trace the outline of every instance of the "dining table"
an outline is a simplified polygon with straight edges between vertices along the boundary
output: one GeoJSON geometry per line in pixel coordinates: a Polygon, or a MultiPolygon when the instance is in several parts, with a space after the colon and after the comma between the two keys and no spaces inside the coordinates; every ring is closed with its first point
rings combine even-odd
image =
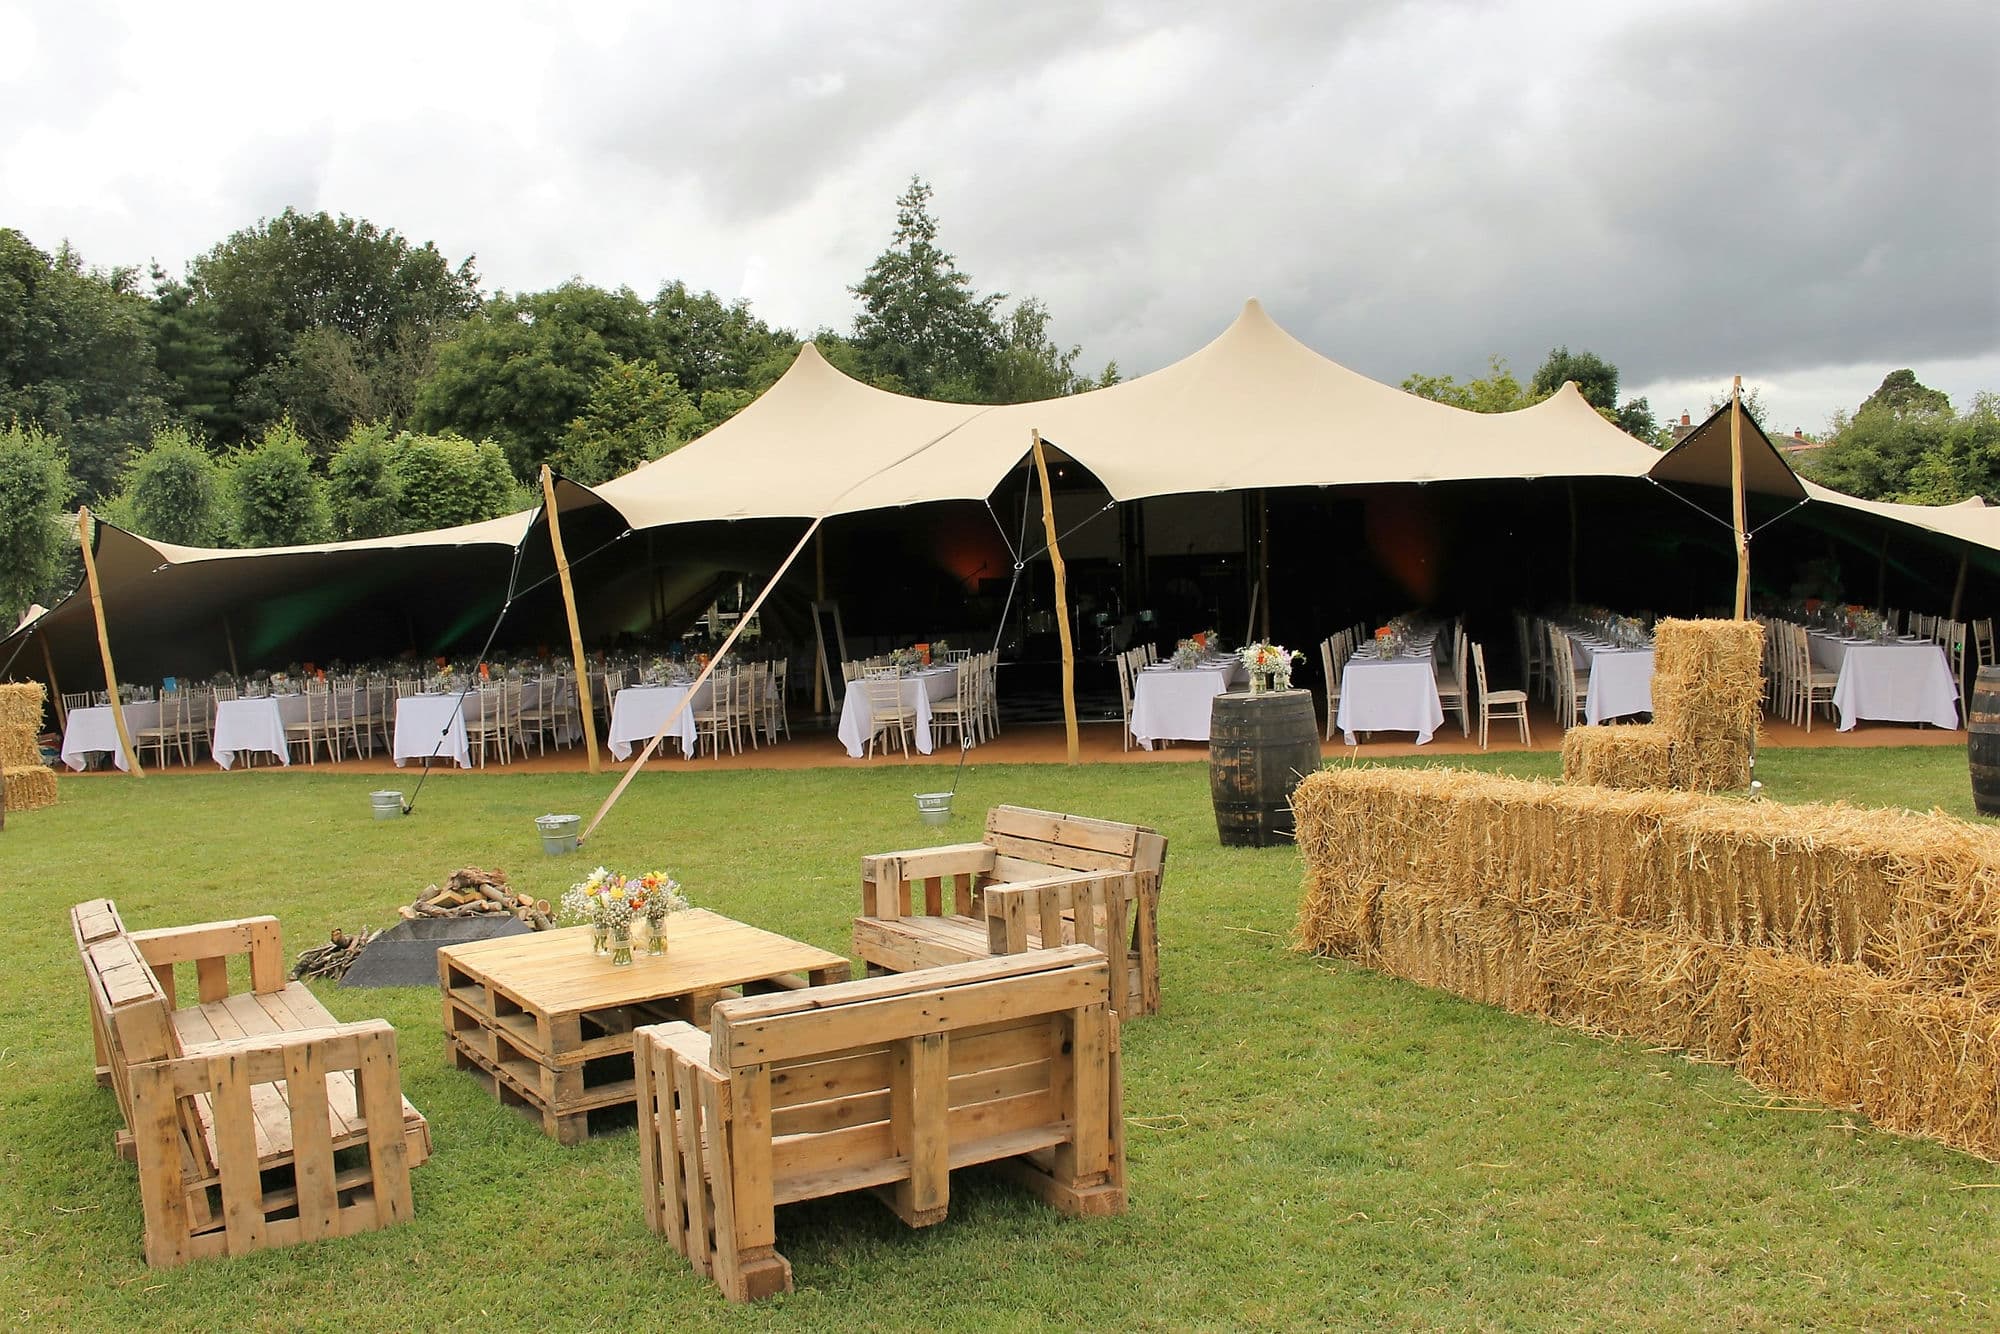
{"type": "MultiPolygon", "coordinates": [[[[913,736],[919,752],[928,755],[934,748],[931,724],[932,703],[957,696],[957,671],[954,666],[941,664],[897,676],[899,697],[904,705],[914,710],[913,736]]],[[[862,758],[873,731],[873,711],[868,694],[868,683],[877,677],[861,676],[847,683],[837,731],[837,735],[851,758],[862,758]]]]}
{"type": "Polygon", "coordinates": [[[703,683],[699,692],[693,692],[693,682],[642,684],[622,687],[613,698],[606,742],[616,760],[628,759],[636,747],[650,743],[683,700],[688,702],[667,734],[679,738],[684,756],[693,757],[697,752],[698,738],[696,722],[697,711],[711,706],[713,681],[703,683]]]}
{"type": "Polygon", "coordinates": [[[1564,627],[1577,661],[1588,666],[1589,677],[1585,703],[1585,720],[1591,724],[1652,711],[1652,683],[1655,667],[1654,649],[1649,645],[1617,644],[1583,629],[1564,627]]]}
{"type": "Polygon", "coordinates": [[[403,767],[408,760],[415,759],[427,763],[435,756],[449,756],[462,768],[471,768],[471,762],[462,703],[477,709],[478,703],[471,693],[415,693],[396,699],[392,746],[392,756],[397,767],[403,767]]]}
{"type": "Polygon", "coordinates": [[[1415,643],[1390,656],[1371,643],[1357,650],[1343,667],[1336,721],[1346,745],[1357,745],[1357,732],[1414,732],[1416,745],[1427,744],[1444,721],[1432,649],[1428,644],[1415,643]]]}
{"type": "Polygon", "coordinates": [[[1134,674],[1130,726],[1133,737],[1147,750],[1157,742],[1178,740],[1208,742],[1214,697],[1245,684],[1248,672],[1238,656],[1207,657],[1191,666],[1177,666],[1170,661],[1150,665],[1134,674]]]}
{"type": "MultiPolygon", "coordinates": [[[[109,753],[118,769],[128,770],[127,759],[120,745],[113,709],[109,704],[68,709],[60,756],[71,771],[84,771],[92,754],[109,753]]],[[[158,701],[130,701],[123,705],[126,723],[136,742],[137,733],[159,727],[161,707],[158,701]]]]}
{"type": "Polygon", "coordinates": [[[1851,638],[1815,631],[1808,634],[1809,655],[1816,666],[1837,672],[1833,701],[1840,718],[1838,731],[1851,731],[1861,719],[1927,724],[1950,731],[1960,727],[1959,691],[1943,647],[1927,639],[1909,637],[1891,641],[1851,638]]]}
{"type": "Polygon", "coordinates": [[[307,700],[303,694],[294,694],[218,700],[214,711],[210,749],[215,762],[224,770],[232,768],[238,755],[245,752],[265,752],[274,756],[281,765],[290,766],[286,727],[307,721],[307,700]]]}

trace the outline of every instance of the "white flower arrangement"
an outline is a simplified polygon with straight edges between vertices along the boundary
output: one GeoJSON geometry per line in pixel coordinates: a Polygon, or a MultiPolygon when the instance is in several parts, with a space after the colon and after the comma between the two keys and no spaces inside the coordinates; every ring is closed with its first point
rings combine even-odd
{"type": "Polygon", "coordinates": [[[1247,670],[1253,673],[1265,673],[1271,675],[1273,688],[1281,690],[1290,689],[1291,673],[1293,666],[1303,662],[1304,656],[1301,652],[1290,650],[1281,645],[1260,642],[1248,644],[1240,651],[1240,657],[1247,670]]]}

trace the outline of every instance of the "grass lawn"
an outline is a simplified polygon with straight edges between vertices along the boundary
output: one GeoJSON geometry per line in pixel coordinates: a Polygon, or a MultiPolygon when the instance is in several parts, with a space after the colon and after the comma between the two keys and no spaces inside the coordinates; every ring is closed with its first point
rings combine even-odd
{"type": "MultiPolygon", "coordinates": [[[[1852,1113],[1759,1109],[1760,1095],[1726,1070],[1540,1023],[1286,948],[1301,877],[1294,852],[1218,847],[1202,765],[968,768],[953,829],[929,830],[914,819],[915,775],[895,770],[645,774],[581,858],[543,859],[531,817],[593,808],[611,782],[582,775],[439,777],[407,821],[370,821],[367,778],[274,773],[65,781],[60,808],[10,818],[0,849],[8,932],[0,983],[0,1321],[88,1328],[744,1328],[1327,1327],[1993,1327],[2000,1314],[2000,1196],[1993,1167],[1931,1144],[1878,1133],[1852,1113]],[[592,865],[673,869],[702,906],[845,952],[861,853],[972,837],[977,812],[1009,801],[1154,824],[1171,837],[1161,921],[1165,1010],[1125,1029],[1131,1212],[1113,1220],[1067,1221],[977,1170],[954,1177],[950,1219],[913,1233],[866,1196],[781,1210],[778,1248],[794,1262],[797,1293],[753,1309],[730,1308],[641,1222],[635,1133],[627,1127],[564,1150],[445,1062],[433,990],[320,991],[341,1018],[387,1017],[399,1030],[406,1094],[430,1117],[437,1153],[416,1175],[413,1224],[340,1241],[155,1272],[142,1264],[136,1174],[112,1152],[116,1102],[90,1080],[91,1043],[66,909],[108,893],[134,929],[275,912],[292,956],[333,926],[385,925],[418,888],[461,865],[504,866],[517,886],[550,897],[592,865]]],[[[1772,796],[1971,810],[1962,750],[1767,751],[1759,765],[1772,796]]],[[[1553,754],[1492,762],[1509,773],[1550,774],[1553,754]]]]}

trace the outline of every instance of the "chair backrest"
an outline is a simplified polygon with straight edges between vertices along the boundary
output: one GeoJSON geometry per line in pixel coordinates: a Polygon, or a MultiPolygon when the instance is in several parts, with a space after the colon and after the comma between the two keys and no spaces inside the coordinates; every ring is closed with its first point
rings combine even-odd
{"type": "Polygon", "coordinates": [[[872,712],[878,715],[885,714],[895,715],[907,707],[904,702],[902,677],[896,676],[884,676],[870,675],[862,678],[872,712]]]}
{"type": "Polygon", "coordinates": [[[1470,644],[1470,653],[1478,693],[1483,707],[1487,693],[1487,685],[1482,646],[1476,642],[1470,644]]]}
{"type": "Polygon", "coordinates": [[[1165,837],[1149,827],[1003,804],[989,810],[984,841],[996,851],[993,879],[1000,881],[1039,878],[1051,867],[1066,870],[1163,870],[1167,846],[1165,837]]]}

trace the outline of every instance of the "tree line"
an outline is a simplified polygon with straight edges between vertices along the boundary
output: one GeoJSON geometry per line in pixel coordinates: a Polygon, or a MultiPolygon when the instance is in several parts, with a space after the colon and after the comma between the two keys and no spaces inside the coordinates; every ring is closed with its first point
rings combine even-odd
{"type": "MultiPolygon", "coordinates": [[[[19,231],[0,227],[0,616],[56,596],[74,580],[73,538],[59,520],[77,502],[147,536],[184,545],[261,546],[380,536],[478,521],[532,505],[531,482],[544,463],[587,485],[618,476],[716,427],[770,386],[796,358],[802,335],[767,323],[741,302],[668,280],[651,296],[572,280],[545,292],[484,292],[475,265],[362,219],[289,210],[233,234],[171,275],[160,266],[95,268],[66,243],[44,252],[19,231]]],[[[858,304],[851,328],[809,334],[829,360],[855,378],[894,391],[957,401],[1003,403],[1058,396],[1117,380],[1115,364],[1092,377],[1077,368],[1081,349],[1056,345],[1042,301],[979,291],[940,242],[928,184],[915,177],[898,199],[892,240],[850,289],[858,304]]]]}

